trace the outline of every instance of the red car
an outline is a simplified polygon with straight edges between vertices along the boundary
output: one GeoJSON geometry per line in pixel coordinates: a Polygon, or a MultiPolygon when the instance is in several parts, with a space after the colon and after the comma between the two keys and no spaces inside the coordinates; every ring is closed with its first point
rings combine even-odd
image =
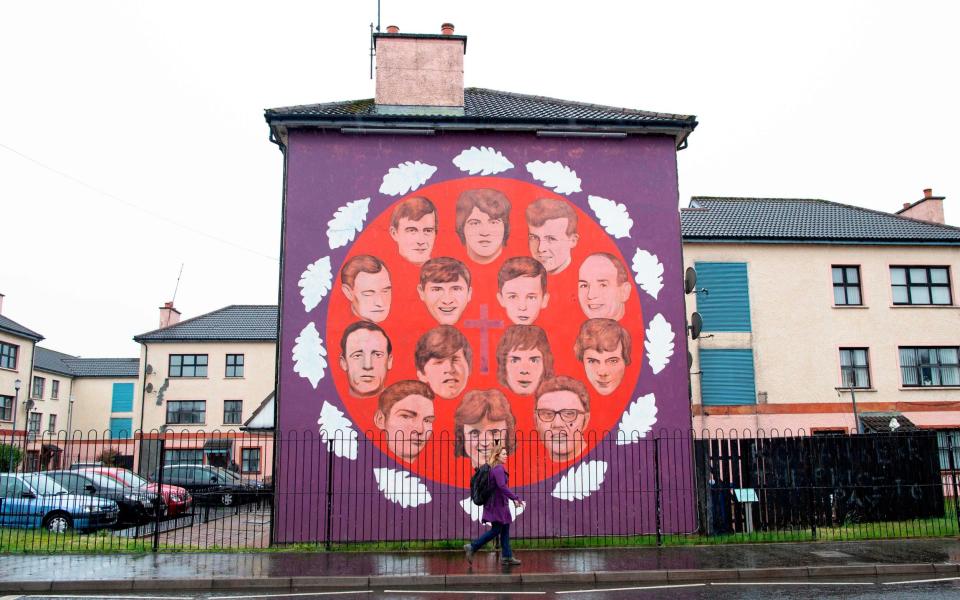
{"type": "MultiPolygon", "coordinates": [[[[164,484],[161,487],[161,495],[166,506],[166,516],[171,517],[183,514],[189,511],[193,503],[193,499],[187,490],[181,487],[164,484]]],[[[89,472],[98,473],[109,477],[125,485],[135,488],[145,487],[148,492],[156,493],[158,484],[150,482],[131,471],[127,469],[112,467],[89,467],[79,470],[89,472]]]]}

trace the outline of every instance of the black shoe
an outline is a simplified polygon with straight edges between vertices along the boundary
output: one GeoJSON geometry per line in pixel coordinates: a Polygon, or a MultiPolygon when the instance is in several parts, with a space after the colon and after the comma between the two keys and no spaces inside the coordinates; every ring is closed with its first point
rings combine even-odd
{"type": "Polygon", "coordinates": [[[472,564],[473,558],[475,551],[470,543],[464,545],[465,557],[468,563],[472,564]]]}
{"type": "Polygon", "coordinates": [[[511,557],[501,559],[501,564],[505,566],[517,566],[521,564],[521,560],[511,557]]]}

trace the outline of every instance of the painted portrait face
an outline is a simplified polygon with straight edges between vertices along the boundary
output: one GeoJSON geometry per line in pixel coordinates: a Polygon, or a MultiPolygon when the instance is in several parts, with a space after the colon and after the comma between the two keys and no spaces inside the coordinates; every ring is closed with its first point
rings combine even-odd
{"type": "Polygon", "coordinates": [[[381,332],[364,329],[358,329],[350,334],[346,341],[346,350],[339,360],[340,367],[346,372],[351,394],[358,397],[368,397],[378,394],[383,388],[387,372],[392,366],[392,356],[387,351],[387,339],[381,332]]]}
{"type": "Polygon", "coordinates": [[[457,397],[465,388],[469,374],[469,367],[463,348],[448,358],[432,358],[427,361],[422,370],[417,372],[417,376],[420,381],[427,383],[433,392],[442,398],[449,399],[457,397]]]}
{"type": "Polygon", "coordinates": [[[507,431],[507,422],[503,420],[495,421],[484,418],[477,422],[463,425],[464,443],[464,449],[474,468],[478,467],[487,460],[489,452],[497,439],[505,439],[507,431]]]}
{"type": "Polygon", "coordinates": [[[390,235],[397,244],[400,256],[414,264],[422,264],[430,259],[436,237],[436,213],[431,212],[425,215],[420,219],[416,221],[406,218],[400,218],[396,227],[390,227],[389,231],[390,235]]]}
{"type": "Polygon", "coordinates": [[[617,267],[608,258],[602,255],[590,255],[579,268],[578,287],[578,297],[580,306],[587,318],[606,318],[619,320],[623,317],[625,303],[629,297],[631,285],[629,281],[619,284],[617,267]]]}
{"type": "Polygon", "coordinates": [[[387,437],[387,444],[390,450],[401,459],[409,461],[415,459],[423,449],[433,432],[434,416],[434,405],[433,401],[419,394],[411,394],[396,402],[389,410],[389,414],[385,415],[378,410],[374,419],[376,426],[384,431],[387,437]]]}
{"type": "Polygon", "coordinates": [[[506,358],[506,380],[511,391],[520,395],[533,395],[542,378],[544,370],[544,359],[541,351],[536,348],[525,350],[515,348],[508,351],[506,358]]]}
{"type": "Polygon", "coordinates": [[[531,256],[540,262],[549,274],[557,274],[564,270],[571,262],[571,251],[576,245],[579,238],[579,234],[567,235],[568,218],[564,218],[546,219],[543,225],[539,227],[528,225],[529,233],[528,237],[531,256]]]}
{"type": "Polygon", "coordinates": [[[342,284],[342,291],[350,302],[353,314],[362,319],[377,323],[381,322],[387,318],[390,310],[392,294],[392,287],[389,273],[385,268],[376,273],[369,273],[361,271],[356,275],[353,286],[342,284]]]}
{"type": "Polygon", "coordinates": [[[580,454],[584,448],[583,432],[588,424],[590,416],[577,394],[567,390],[559,390],[542,394],[537,401],[535,411],[536,428],[552,460],[557,461],[569,460],[580,454]]]}
{"type": "Polygon", "coordinates": [[[475,206],[464,223],[463,231],[468,257],[475,262],[482,264],[486,264],[498,257],[502,250],[505,227],[504,221],[499,218],[492,218],[475,206]]]}
{"type": "Polygon", "coordinates": [[[417,290],[421,300],[425,303],[427,309],[431,316],[441,324],[453,325],[457,322],[465,309],[472,296],[472,290],[463,277],[459,277],[456,281],[444,283],[427,281],[423,286],[418,285],[417,290]]]}
{"type": "Polygon", "coordinates": [[[626,363],[623,357],[622,344],[618,344],[614,351],[601,351],[591,348],[583,351],[583,363],[587,378],[595,390],[602,395],[608,395],[614,392],[620,384],[624,376],[626,368],[626,363]]]}
{"type": "Polygon", "coordinates": [[[539,277],[532,277],[520,276],[505,282],[501,290],[497,295],[498,302],[506,311],[509,319],[515,324],[528,325],[534,323],[541,310],[547,307],[549,300],[549,293],[544,293],[539,277]]]}

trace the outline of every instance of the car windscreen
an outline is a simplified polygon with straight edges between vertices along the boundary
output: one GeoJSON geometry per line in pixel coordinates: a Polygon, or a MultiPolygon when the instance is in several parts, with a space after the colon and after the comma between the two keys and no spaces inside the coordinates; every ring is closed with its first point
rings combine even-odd
{"type": "Polygon", "coordinates": [[[228,470],[221,467],[215,467],[214,469],[221,478],[226,481],[232,481],[236,482],[241,480],[239,476],[231,471],[228,470]]]}
{"type": "Polygon", "coordinates": [[[49,477],[38,473],[22,474],[21,477],[31,488],[41,495],[57,495],[70,493],[65,488],[49,477]]]}
{"type": "Polygon", "coordinates": [[[97,473],[86,473],[85,476],[93,482],[93,483],[99,490],[115,492],[129,490],[131,486],[104,475],[97,473]]]}

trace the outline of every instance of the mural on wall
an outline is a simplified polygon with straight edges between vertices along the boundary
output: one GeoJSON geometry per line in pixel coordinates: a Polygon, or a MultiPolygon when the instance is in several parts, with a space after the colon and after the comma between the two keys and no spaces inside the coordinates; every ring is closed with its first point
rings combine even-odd
{"type": "MultiPolygon", "coordinates": [[[[455,500],[466,515],[478,521],[480,509],[469,502],[469,477],[497,438],[505,441],[511,457],[511,486],[542,492],[526,511],[543,510],[551,502],[582,502],[603,485],[610,471],[611,453],[593,456],[597,444],[631,445],[660,425],[684,430],[690,426],[683,350],[682,292],[672,291],[673,305],[661,306],[666,257],[679,287],[679,233],[676,221],[676,189],[652,208],[632,198],[607,198],[592,194],[576,169],[557,160],[528,160],[516,168],[507,149],[472,145],[447,154],[446,162],[402,159],[381,172],[367,198],[344,198],[333,210],[327,198],[300,213],[304,222],[289,223],[297,202],[287,206],[286,274],[299,270],[299,279],[286,278],[283,320],[279,430],[294,431],[309,419],[332,445],[336,461],[358,461],[363,451],[381,453],[366,482],[355,482],[358,490],[376,486],[387,504],[412,511],[431,503],[438,491],[455,500]],[[668,390],[678,405],[664,412],[656,390],[668,390]],[[309,212],[326,214],[326,228],[308,227],[318,218],[309,212]]],[[[283,477],[282,453],[279,487],[296,485],[283,477]]],[[[278,514],[282,540],[284,515],[278,514]]]]}

